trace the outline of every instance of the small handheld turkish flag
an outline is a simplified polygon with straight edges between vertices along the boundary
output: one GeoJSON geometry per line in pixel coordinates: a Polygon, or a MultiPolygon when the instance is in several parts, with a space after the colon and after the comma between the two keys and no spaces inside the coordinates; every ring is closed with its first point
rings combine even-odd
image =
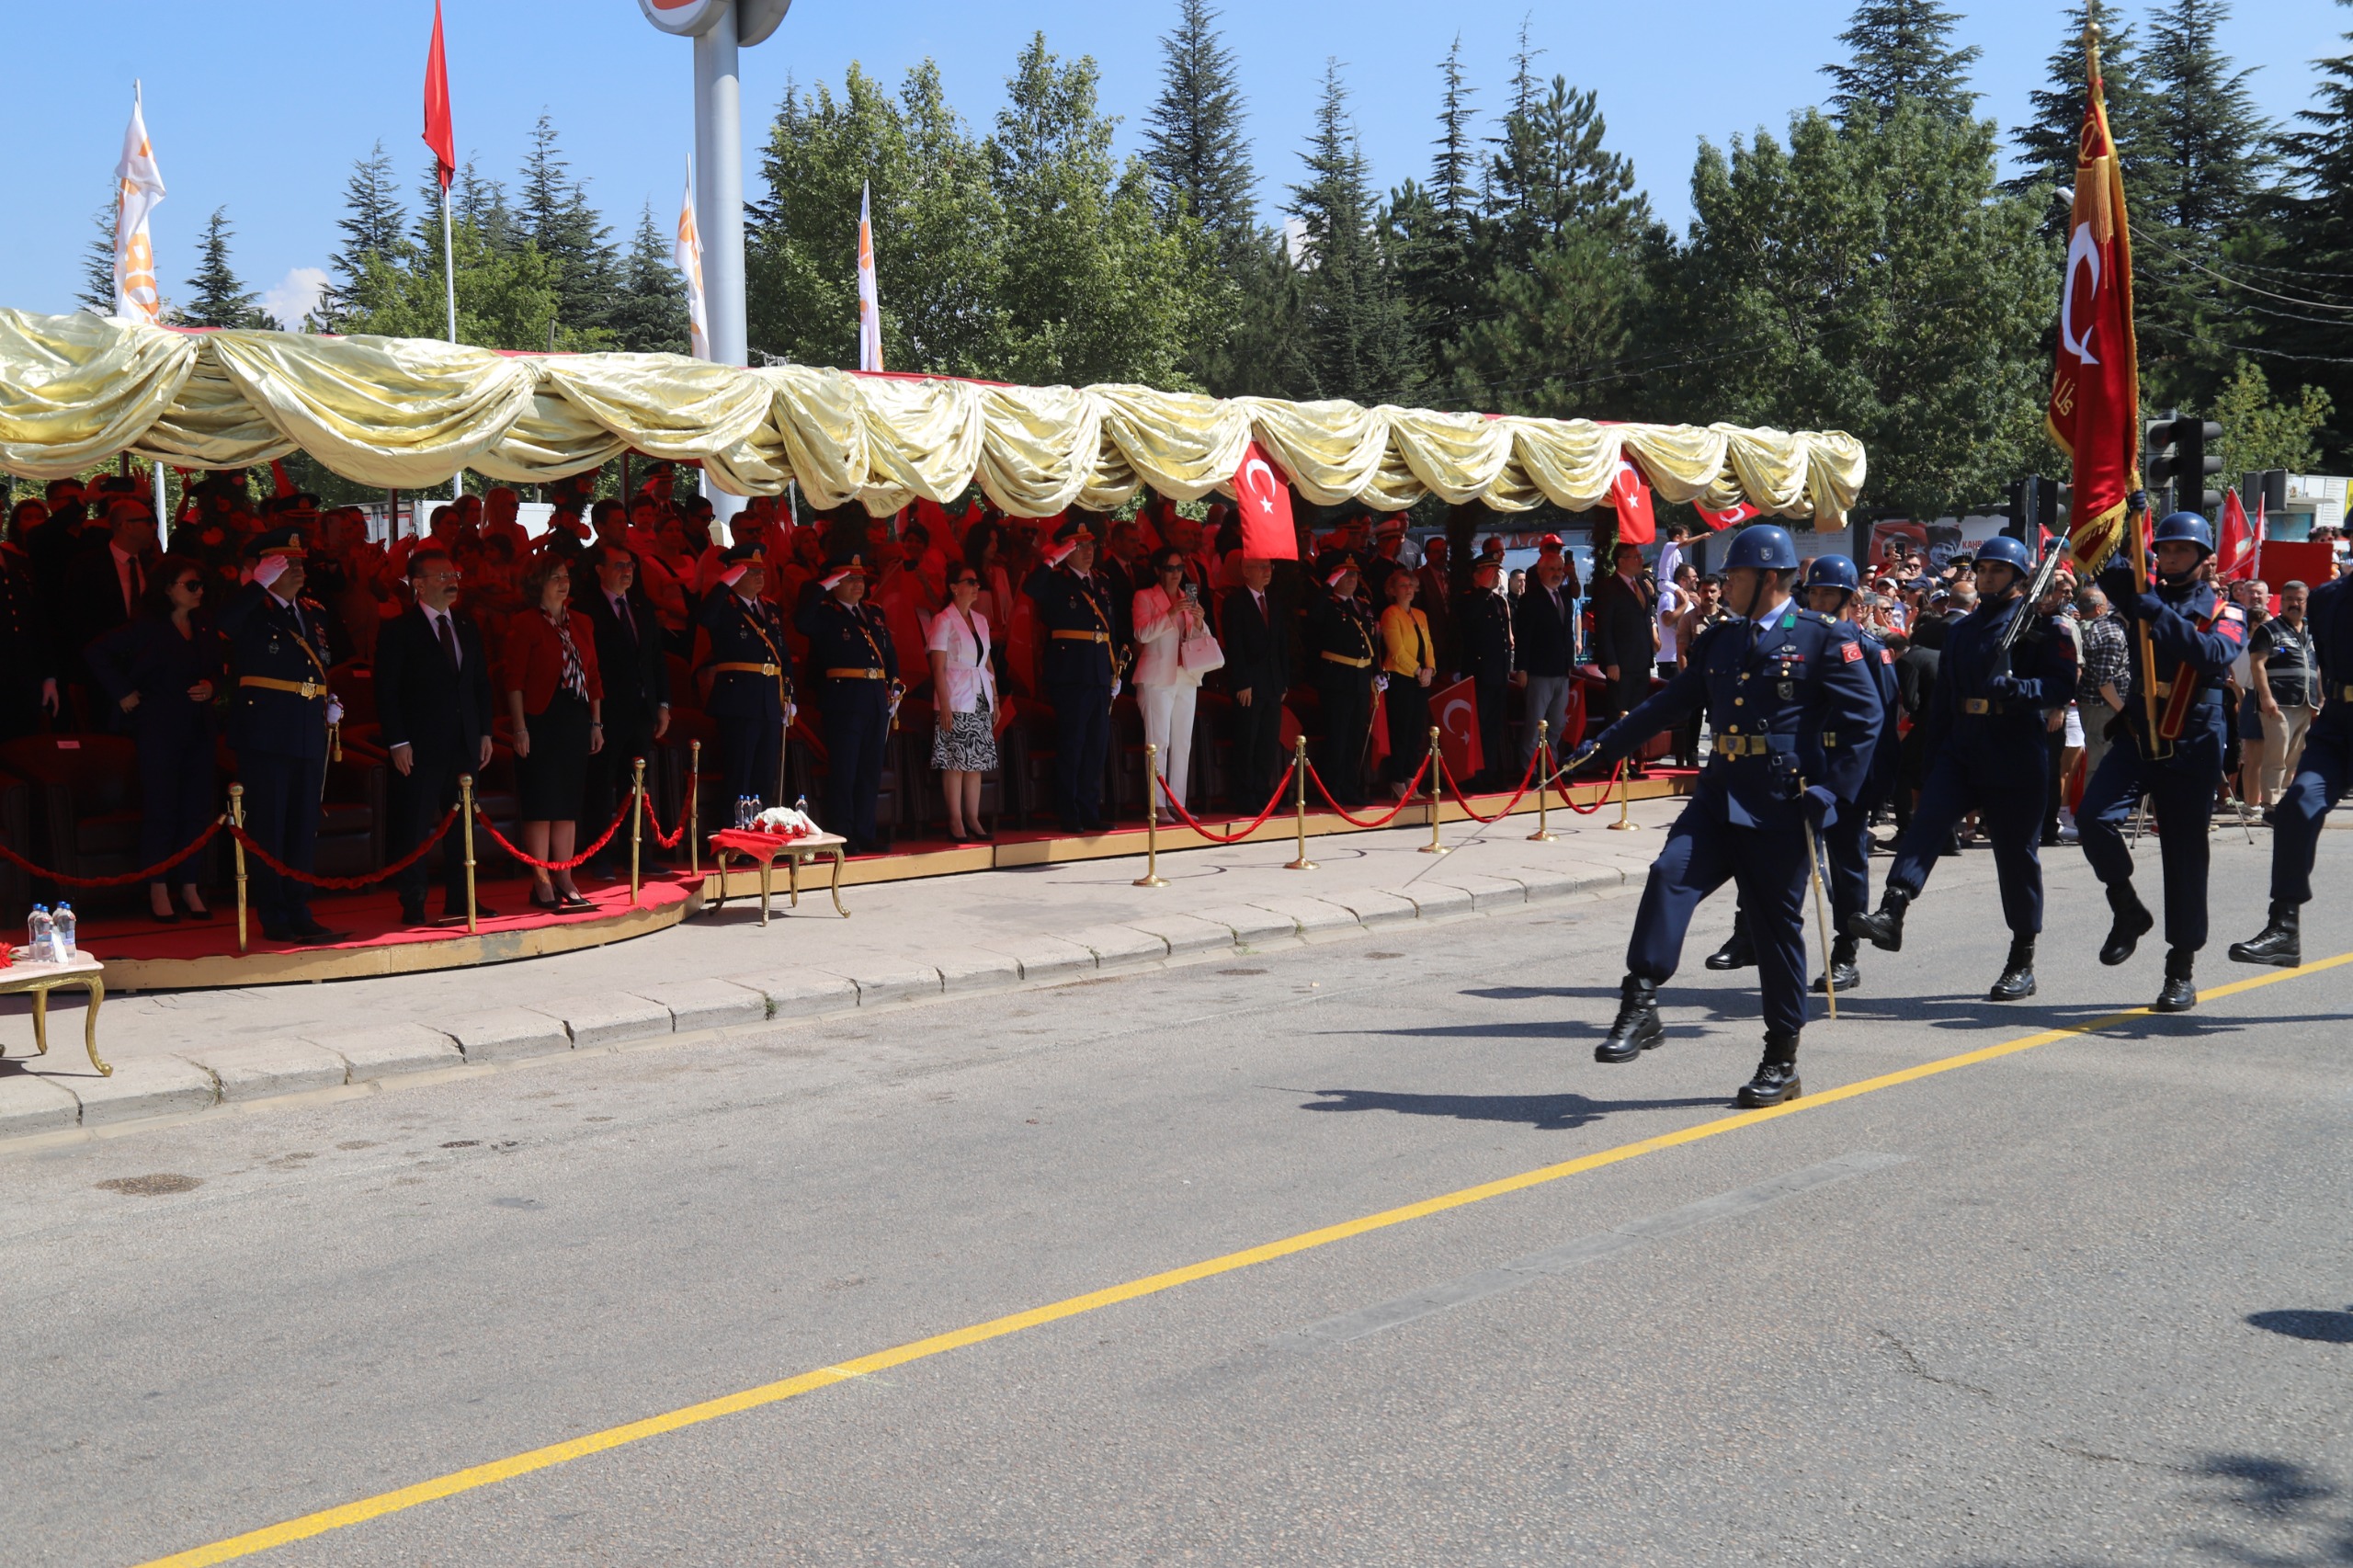
{"type": "Polygon", "coordinates": [[[1479,723],[1474,680],[1467,676],[1454,685],[1431,692],[1429,704],[1432,717],[1440,731],[1441,756],[1458,782],[1465,785],[1486,768],[1479,723]]]}
{"type": "Polygon", "coordinates": [[[1233,478],[1233,488],[1240,512],[1243,551],[1248,559],[1297,560],[1298,547],[1288,486],[1255,439],[1248,443],[1233,478]]]}
{"type": "Polygon", "coordinates": [[[2256,551],[2254,531],[2237,492],[2225,492],[2220,547],[2216,553],[2216,575],[2220,581],[2234,581],[2252,578],[2255,574],[2256,551]]]}
{"type": "Polygon", "coordinates": [[[425,119],[423,138],[436,155],[440,187],[447,192],[456,170],[454,153],[454,137],[440,3],[437,0],[426,74],[424,102],[425,119]]]}
{"type": "Polygon", "coordinates": [[[1711,530],[1717,531],[1761,516],[1761,509],[1745,498],[1725,510],[1714,511],[1694,502],[1694,509],[1711,530]]]}
{"type": "Polygon", "coordinates": [[[1617,511],[1620,542],[1642,544],[1652,542],[1656,533],[1650,490],[1641,471],[1631,459],[1621,458],[1610,491],[1611,503],[1617,511]]]}

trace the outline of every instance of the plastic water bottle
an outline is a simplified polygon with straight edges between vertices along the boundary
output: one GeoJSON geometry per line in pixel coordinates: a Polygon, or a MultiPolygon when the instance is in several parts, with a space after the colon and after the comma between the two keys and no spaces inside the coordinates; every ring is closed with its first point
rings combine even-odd
{"type": "Polygon", "coordinates": [[[30,912],[28,927],[28,938],[27,956],[28,960],[36,963],[53,961],[54,933],[52,918],[46,905],[36,903],[30,912]]]}
{"type": "Polygon", "coordinates": [[[52,939],[56,961],[71,962],[77,955],[75,940],[76,918],[69,903],[61,902],[52,915],[52,939]]]}

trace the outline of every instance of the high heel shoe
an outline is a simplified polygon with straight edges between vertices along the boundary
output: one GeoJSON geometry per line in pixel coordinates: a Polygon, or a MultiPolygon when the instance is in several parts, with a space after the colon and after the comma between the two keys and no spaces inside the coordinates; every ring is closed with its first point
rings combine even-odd
{"type": "Polygon", "coordinates": [[[540,889],[535,885],[528,894],[530,906],[535,909],[547,912],[557,912],[563,908],[561,894],[550,888],[550,896],[544,899],[540,895],[540,889]]]}
{"type": "Polygon", "coordinates": [[[161,924],[176,924],[181,918],[176,911],[156,912],[151,907],[149,914],[152,921],[161,924]]]}

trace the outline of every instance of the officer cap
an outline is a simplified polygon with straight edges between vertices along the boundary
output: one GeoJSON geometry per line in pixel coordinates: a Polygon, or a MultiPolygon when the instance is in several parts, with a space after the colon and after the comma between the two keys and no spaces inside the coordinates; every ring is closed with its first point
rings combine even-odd
{"type": "Polygon", "coordinates": [[[277,555],[301,557],[307,553],[301,528],[292,525],[258,532],[248,540],[244,549],[244,558],[249,562],[277,555]]]}
{"type": "Polygon", "coordinates": [[[855,577],[862,581],[870,575],[863,564],[862,556],[856,552],[838,552],[828,558],[820,585],[829,592],[846,580],[855,577]]]}
{"type": "Polygon", "coordinates": [[[2202,558],[2212,554],[2214,547],[2211,528],[2203,517],[2194,512],[2179,511],[2169,515],[2159,521],[2153,536],[2153,544],[2178,541],[2191,543],[2197,547],[2202,558]]]}
{"type": "Polygon", "coordinates": [[[1859,575],[1852,558],[1836,553],[1816,557],[1804,576],[1803,586],[1807,588],[1828,587],[1852,593],[1859,588],[1859,575]]]}
{"type": "Polygon", "coordinates": [[[1406,524],[1401,514],[1390,514],[1378,520],[1373,530],[1376,537],[1384,540],[1394,537],[1402,537],[1405,531],[1406,524]]]}
{"type": "Polygon", "coordinates": [[[1328,586],[1335,586],[1342,576],[1359,570],[1359,564],[1352,553],[1347,551],[1330,550],[1319,555],[1315,563],[1315,575],[1328,586]]]}
{"type": "Polygon", "coordinates": [[[1097,537],[1084,517],[1073,516],[1066,518],[1056,529],[1052,537],[1056,544],[1073,544],[1094,541],[1097,537]]]}
{"type": "Polygon", "coordinates": [[[2032,560],[2023,541],[2011,536],[2002,535],[1988,539],[1978,550],[1976,559],[1978,564],[1997,563],[2008,566],[2022,575],[2032,572],[2032,560]]]}
{"type": "Polygon", "coordinates": [[[732,543],[721,552],[721,560],[729,564],[749,562],[762,560],[764,552],[760,542],[756,539],[732,543]]]}
{"type": "Polygon", "coordinates": [[[1726,570],[1744,568],[1794,572],[1799,565],[1793,540],[1787,530],[1777,526],[1759,524],[1743,528],[1730,542],[1723,564],[1726,570]]]}
{"type": "Polygon", "coordinates": [[[1482,573],[1500,573],[1504,563],[1503,556],[1497,554],[1483,554],[1476,557],[1471,562],[1469,569],[1473,577],[1482,573]]]}

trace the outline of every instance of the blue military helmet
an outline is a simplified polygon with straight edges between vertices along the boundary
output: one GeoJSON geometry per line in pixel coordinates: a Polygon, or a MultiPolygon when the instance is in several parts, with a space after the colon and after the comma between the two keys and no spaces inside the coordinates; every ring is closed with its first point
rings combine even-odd
{"type": "Polygon", "coordinates": [[[1806,572],[1802,585],[1806,588],[1835,588],[1849,593],[1857,592],[1861,585],[1855,562],[1849,557],[1836,554],[1827,554],[1816,558],[1806,572]]]}
{"type": "Polygon", "coordinates": [[[1722,565],[1724,570],[1745,568],[1795,573],[1800,563],[1790,533],[1774,525],[1754,525],[1742,529],[1730,542],[1722,565]]]}
{"type": "Polygon", "coordinates": [[[1999,535],[1988,540],[1977,549],[1975,562],[1981,567],[1989,562],[2006,565],[2022,576],[2032,573],[2034,562],[2023,540],[2008,535],[1999,535]]]}
{"type": "Polygon", "coordinates": [[[2153,536],[2153,546],[2176,541],[2191,543],[2197,547],[2202,558],[2212,555],[2214,549],[2212,530],[2207,520],[2195,512],[2181,511],[2168,515],[2158,522],[2153,536]]]}

